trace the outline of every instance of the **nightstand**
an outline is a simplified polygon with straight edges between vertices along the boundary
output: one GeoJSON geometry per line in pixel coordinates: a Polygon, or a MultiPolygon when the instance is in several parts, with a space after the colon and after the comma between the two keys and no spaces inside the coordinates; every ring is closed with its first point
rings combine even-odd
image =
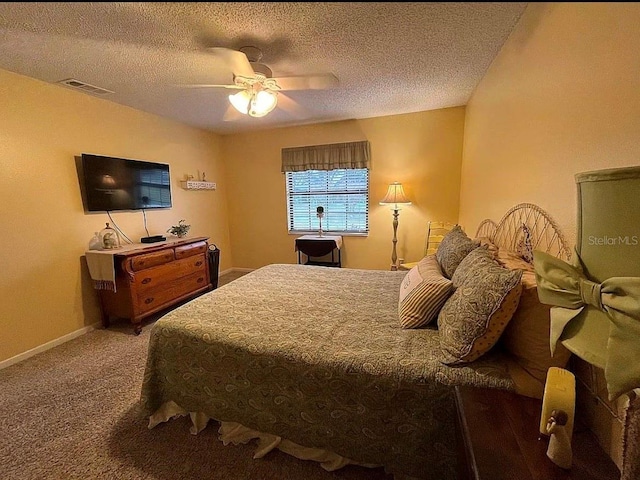
{"type": "Polygon", "coordinates": [[[620,480],[620,471],[599,445],[594,435],[579,422],[579,417],[576,418],[572,441],[573,465],[570,470],[562,470],[546,457],[548,438],[539,436],[539,423],[542,401],[500,390],[455,386],[455,394],[457,414],[457,435],[459,450],[460,479],[469,480],[620,480]]]}

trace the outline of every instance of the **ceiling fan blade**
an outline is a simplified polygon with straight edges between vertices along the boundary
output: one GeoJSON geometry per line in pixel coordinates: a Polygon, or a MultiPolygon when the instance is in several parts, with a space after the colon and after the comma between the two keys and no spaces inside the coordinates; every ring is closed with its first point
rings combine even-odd
{"type": "Polygon", "coordinates": [[[292,76],[273,78],[281,89],[282,90],[319,90],[337,88],[339,85],[339,80],[334,74],[323,74],[321,75],[292,76]]]}
{"type": "Polygon", "coordinates": [[[290,97],[280,92],[278,95],[278,102],[277,107],[281,109],[291,115],[297,118],[304,118],[306,115],[306,110],[297,102],[290,97]]]}
{"type": "Polygon", "coordinates": [[[235,76],[255,77],[255,73],[247,57],[243,52],[222,47],[211,47],[206,50],[217,58],[231,66],[231,70],[235,76]]]}
{"type": "Polygon", "coordinates": [[[238,85],[224,84],[183,84],[176,86],[183,88],[218,88],[237,89],[242,90],[246,88],[246,87],[238,85]]]}

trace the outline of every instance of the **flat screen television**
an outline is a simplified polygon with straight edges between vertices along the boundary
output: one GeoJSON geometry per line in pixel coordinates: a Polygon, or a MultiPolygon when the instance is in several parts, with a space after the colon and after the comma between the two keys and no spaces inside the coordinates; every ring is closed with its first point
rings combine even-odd
{"type": "Polygon", "coordinates": [[[172,205],[169,164],[105,156],[83,153],[81,157],[79,176],[85,210],[89,212],[170,208],[172,205]]]}

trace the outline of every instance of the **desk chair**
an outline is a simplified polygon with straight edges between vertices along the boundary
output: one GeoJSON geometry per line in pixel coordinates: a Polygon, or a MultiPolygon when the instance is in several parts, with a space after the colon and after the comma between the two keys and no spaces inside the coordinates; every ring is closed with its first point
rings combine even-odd
{"type": "MultiPolygon", "coordinates": [[[[437,250],[443,238],[456,224],[446,222],[430,221],[427,226],[427,232],[425,240],[424,256],[434,254],[437,250]]],[[[418,264],[417,260],[416,262],[402,263],[399,267],[400,270],[409,270],[418,264]]]]}

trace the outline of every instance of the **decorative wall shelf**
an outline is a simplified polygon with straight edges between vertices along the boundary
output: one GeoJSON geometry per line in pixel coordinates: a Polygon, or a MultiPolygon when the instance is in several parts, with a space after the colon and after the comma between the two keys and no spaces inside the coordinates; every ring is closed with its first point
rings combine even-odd
{"type": "Polygon", "coordinates": [[[216,190],[216,182],[199,181],[187,180],[189,181],[181,181],[181,185],[183,189],[190,190],[216,190]]]}

